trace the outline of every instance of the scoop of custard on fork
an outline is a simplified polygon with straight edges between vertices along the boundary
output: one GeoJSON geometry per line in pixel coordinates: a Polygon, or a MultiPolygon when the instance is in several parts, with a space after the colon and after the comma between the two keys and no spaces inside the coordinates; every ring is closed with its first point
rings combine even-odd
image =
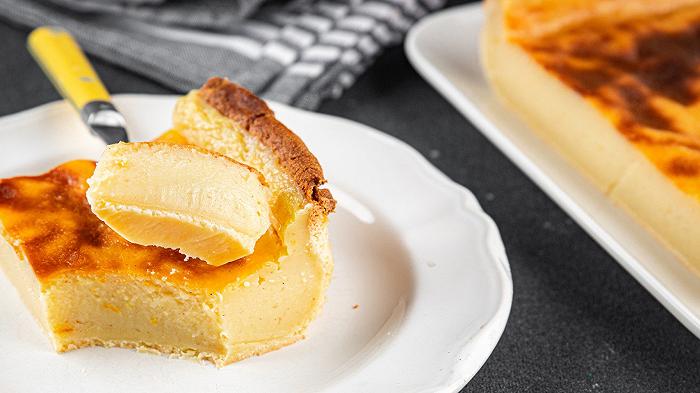
{"type": "Polygon", "coordinates": [[[269,191],[261,174],[253,168],[227,157],[195,146],[154,142],[142,143],[120,143],[108,146],[99,161],[93,175],[88,181],[87,199],[94,214],[120,235],[132,243],[176,249],[187,256],[201,259],[211,265],[218,266],[251,254],[257,241],[270,227],[269,191]]]}

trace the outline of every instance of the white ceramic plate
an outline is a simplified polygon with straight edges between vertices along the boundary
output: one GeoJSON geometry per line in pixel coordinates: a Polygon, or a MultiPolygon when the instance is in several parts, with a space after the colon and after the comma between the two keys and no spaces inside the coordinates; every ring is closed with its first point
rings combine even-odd
{"type": "MultiPolygon", "coordinates": [[[[331,234],[336,266],[322,314],[310,327],[305,340],[284,349],[217,370],[212,366],[118,349],[88,348],[60,355],[56,355],[7,280],[0,275],[0,392],[40,392],[60,390],[79,392],[456,392],[470,380],[492,352],[506,324],[512,297],[512,284],[508,263],[496,226],[478,205],[473,195],[447,178],[406,144],[365,126],[346,120],[307,112],[280,105],[272,105],[281,120],[302,137],[321,162],[340,207],[331,219],[331,234]]],[[[40,173],[61,162],[77,158],[97,158],[105,146],[89,134],[66,103],[54,103],[0,119],[0,177],[40,173]]],[[[130,95],[114,99],[130,124],[132,141],[151,139],[169,127],[175,97],[130,95]]]]}
{"type": "Polygon", "coordinates": [[[518,119],[505,108],[489,88],[479,62],[479,38],[483,17],[480,4],[453,8],[427,17],[412,29],[406,41],[406,50],[410,60],[420,74],[439,91],[466,117],[470,120],[498,147],[572,217],[631,274],[696,336],[700,337],[700,279],[692,273],[658,241],[652,235],[642,228],[625,212],[610,201],[550,147],[541,140],[518,119]]]}

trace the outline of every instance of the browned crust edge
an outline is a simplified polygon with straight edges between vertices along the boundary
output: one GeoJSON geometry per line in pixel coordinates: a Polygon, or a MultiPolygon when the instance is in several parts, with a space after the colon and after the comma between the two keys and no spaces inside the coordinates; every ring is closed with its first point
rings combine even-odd
{"type": "Polygon", "coordinates": [[[211,77],[202,87],[198,93],[202,100],[233,121],[241,125],[243,129],[273,151],[279,159],[282,167],[295,182],[305,196],[306,200],[323,208],[325,214],[333,212],[335,208],[336,202],[328,189],[320,188],[326,181],[321,167],[318,161],[300,138],[275,118],[274,113],[265,102],[246,89],[223,78],[217,77],[211,77]]]}

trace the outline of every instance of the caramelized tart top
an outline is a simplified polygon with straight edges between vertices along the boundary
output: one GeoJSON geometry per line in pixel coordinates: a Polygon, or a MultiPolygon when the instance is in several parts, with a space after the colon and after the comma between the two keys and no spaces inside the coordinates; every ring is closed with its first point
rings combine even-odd
{"type": "Polygon", "coordinates": [[[43,175],[11,178],[0,180],[0,230],[4,230],[5,238],[28,260],[40,282],[46,282],[57,274],[69,270],[74,273],[123,273],[180,284],[192,289],[217,290],[228,284],[243,280],[264,264],[276,261],[285,249],[276,234],[269,232],[258,241],[253,254],[222,266],[216,267],[197,259],[188,259],[177,251],[153,246],[142,246],[131,243],[121,237],[93,214],[85,196],[87,185],[86,180],[92,175],[96,164],[91,161],[71,161],[57,167],[43,175]]]}
{"type": "MultiPolygon", "coordinates": [[[[559,17],[561,23],[549,31],[540,30],[535,34],[523,34],[522,26],[518,34],[511,34],[509,39],[530,54],[538,63],[564,83],[587,99],[594,106],[668,178],[686,193],[700,199],[700,6],[684,6],[685,1],[675,1],[678,5],[673,10],[654,8],[652,4],[664,4],[665,9],[674,3],[658,2],[649,3],[649,13],[643,14],[645,1],[590,1],[586,2],[566,0],[547,14],[545,5],[534,7],[535,1],[525,1],[533,7],[530,15],[546,15],[550,18],[559,17]],[[606,12],[629,4],[636,5],[636,14],[623,18],[619,12],[606,12]],[[571,3],[567,11],[563,3],[571,3]]],[[[518,26],[527,24],[527,16],[510,13],[505,22],[518,26]],[[520,24],[513,22],[513,18],[522,19],[520,24]]]]}

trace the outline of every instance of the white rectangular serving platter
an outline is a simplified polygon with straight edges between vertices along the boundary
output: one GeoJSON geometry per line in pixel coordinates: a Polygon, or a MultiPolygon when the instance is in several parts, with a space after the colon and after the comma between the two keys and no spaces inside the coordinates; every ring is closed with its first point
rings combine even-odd
{"type": "Polygon", "coordinates": [[[660,242],[621,208],[613,203],[550,146],[539,138],[501,103],[489,87],[481,66],[479,56],[479,40],[483,17],[481,3],[447,9],[424,19],[411,30],[405,45],[409,59],[420,74],[442,94],[493,143],[564,210],[574,219],[663,305],[696,336],[700,337],[700,278],[694,274],[660,242]]]}

